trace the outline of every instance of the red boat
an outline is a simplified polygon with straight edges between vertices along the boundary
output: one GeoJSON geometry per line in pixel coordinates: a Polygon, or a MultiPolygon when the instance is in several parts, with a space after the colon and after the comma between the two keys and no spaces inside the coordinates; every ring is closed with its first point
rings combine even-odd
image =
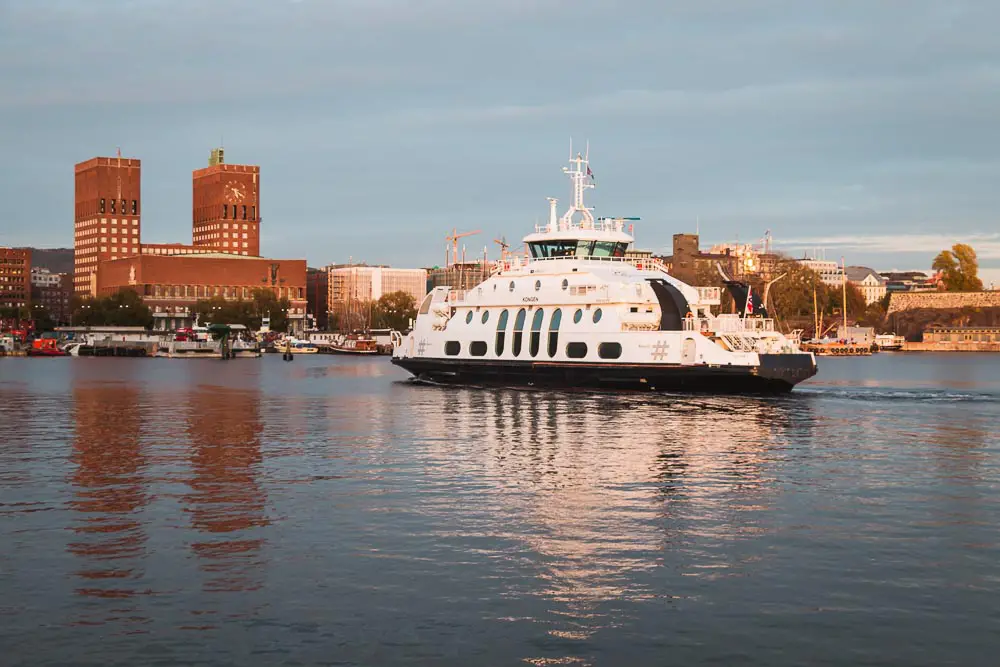
{"type": "Polygon", "coordinates": [[[27,356],[46,357],[56,357],[69,356],[69,353],[58,348],[58,340],[54,338],[40,338],[32,341],[32,345],[27,351],[27,356]]]}

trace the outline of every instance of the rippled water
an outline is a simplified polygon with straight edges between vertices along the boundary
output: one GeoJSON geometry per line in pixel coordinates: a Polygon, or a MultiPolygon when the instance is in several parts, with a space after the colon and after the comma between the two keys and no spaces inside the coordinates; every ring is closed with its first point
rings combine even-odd
{"type": "Polygon", "coordinates": [[[767,398],[546,393],[413,386],[384,358],[297,357],[290,365],[271,355],[260,360],[0,359],[0,663],[13,665],[118,664],[274,665],[278,664],[615,665],[710,664],[993,665],[1000,645],[1000,356],[954,354],[823,360],[819,376],[788,396],[767,398]]]}

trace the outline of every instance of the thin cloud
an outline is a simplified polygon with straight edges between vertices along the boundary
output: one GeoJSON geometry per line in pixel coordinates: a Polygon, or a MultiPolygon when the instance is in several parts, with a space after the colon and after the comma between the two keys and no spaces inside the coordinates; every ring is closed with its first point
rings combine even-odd
{"type": "Polygon", "coordinates": [[[1000,233],[975,233],[973,234],[898,234],[894,235],[878,234],[873,235],[855,234],[850,235],[810,237],[782,240],[779,249],[792,250],[831,249],[861,251],[874,254],[935,254],[957,243],[966,243],[972,246],[980,259],[1000,259],[1000,233]]]}

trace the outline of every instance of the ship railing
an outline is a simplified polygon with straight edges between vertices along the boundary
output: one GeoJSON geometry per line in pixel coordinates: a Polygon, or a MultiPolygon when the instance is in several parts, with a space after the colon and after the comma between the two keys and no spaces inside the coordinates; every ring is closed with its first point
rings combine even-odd
{"type": "Polygon", "coordinates": [[[704,318],[684,318],[684,331],[694,331],[718,333],[758,333],[775,331],[774,320],[770,318],[760,318],[732,316],[723,316],[704,318]]]}

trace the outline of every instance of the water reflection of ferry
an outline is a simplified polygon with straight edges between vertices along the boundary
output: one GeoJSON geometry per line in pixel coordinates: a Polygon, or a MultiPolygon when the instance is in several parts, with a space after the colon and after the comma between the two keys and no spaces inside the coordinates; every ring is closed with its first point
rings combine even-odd
{"type": "MultiPolygon", "coordinates": [[[[580,640],[617,621],[604,603],[644,600],[662,585],[665,551],[685,576],[723,577],[733,565],[720,553],[689,548],[694,542],[755,539],[762,519],[781,487],[770,483],[771,470],[785,455],[787,441],[801,429],[811,428],[806,401],[717,397],[698,399],[652,395],[591,395],[508,391],[450,391],[444,401],[441,388],[427,388],[412,412],[421,416],[422,435],[436,444],[430,462],[444,469],[443,479],[461,479],[475,494],[456,494],[453,503],[476,503],[491,508],[494,524],[487,529],[480,522],[470,528],[472,534],[487,530],[499,541],[525,545],[536,556],[526,556],[521,548],[511,547],[512,559],[531,561],[540,581],[522,585],[552,601],[551,616],[535,621],[548,624],[550,635],[580,640]]],[[[514,572],[522,567],[499,554],[496,567],[514,572]]]]}

